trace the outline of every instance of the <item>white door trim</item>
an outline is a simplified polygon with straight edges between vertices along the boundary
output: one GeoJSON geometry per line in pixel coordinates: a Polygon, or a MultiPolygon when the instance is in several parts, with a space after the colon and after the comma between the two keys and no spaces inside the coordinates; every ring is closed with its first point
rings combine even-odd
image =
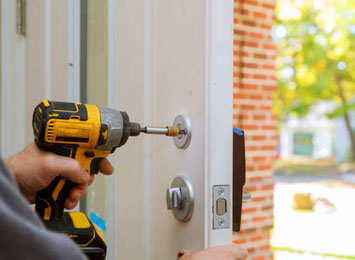
{"type": "Polygon", "coordinates": [[[80,99],[80,41],[81,37],[80,14],[81,16],[80,7],[80,1],[72,0],[67,0],[67,102],[78,102],[80,99]]]}
{"type": "MultiPolygon", "coordinates": [[[[115,92],[117,84],[116,71],[117,67],[116,54],[116,23],[117,5],[116,0],[108,0],[108,77],[107,106],[114,109],[116,104],[115,99],[115,92]]],[[[115,238],[114,234],[115,230],[114,226],[115,224],[115,200],[116,196],[115,189],[115,174],[107,177],[109,179],[107,183],[108,195],[108,216],[107,243],[108,252],[107,253],[107,259],[112,260],[115,258],[115,238]]],[[[115,159],[114,154],[109,156],[109,159],[113,166],[114,166],[115,159]]]]}
{"type": "MultiPolygon", "coordinates": [[[[206,209],[205,216],[206,226],[205,247],[209,247],[229,243],[231,242],[232,234],[232,223],[230,223],[230,229],[225,229],[213,230],[212,224],[213,220],[212,207],[212,189],[213,185],[229,185],[232,192],[232,149],[233,137],[232,133],[233,123],[233,10],[234,4],[233,0],[207,0],[206,17],[206,98],[206,137],[205,164],[207,177],[205,184],[206,200],[206,209]],[[225,149],[229,149],[226,154],[225,149]]],[[[232,220],[232,214],[229,219],[232,220]]],[[[230,200],[232,203],[232,196],[230,200]]]]}
{"type": "Polygon", "coordinates": [[[17,35],[16,30],[16,1],[1,1],[1,87],[1,156],[5,157],[21,150],[25,141],[25,135],[23,130],[25,126],[25,55],[25,37],[17,35]],[[16,117],[12,116],[16,113],[16,117]]]}

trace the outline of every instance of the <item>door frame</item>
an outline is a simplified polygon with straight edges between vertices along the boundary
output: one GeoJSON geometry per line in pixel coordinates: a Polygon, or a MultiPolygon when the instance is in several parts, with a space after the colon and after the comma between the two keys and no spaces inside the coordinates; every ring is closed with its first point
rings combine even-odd
{"type": "MultiPolygon", "coordinates": [[[[230,191],[233,191],[232,182],[232,157],[233,151],[232,147],[233,141],[232,131],[233,127],[233,23],[234,15],[233,11],[234,5],[234,0],[208,0],[206,14],[206,42],[208,47],[206,53],[206,88],[207,94],[206,99],[206,138],[205,142],[206,146],[205,157],[206,180],[205,185],[206,198],[208,198],[205,202],[205,227],[206,231],[205,242],[205,248],[230,243],[232,236],[232,223],[229,229],[213,229],[212,196],[212,189],[214,185],[230,185],[230,191]],[[225,153],[220,151],[227,149],[228,158],[225,157],[225,153]],[[227,163],[221,164],[222,160],[227,163]]],[[[229,201],[232,202],[232,196],[229,201]]]]}
{"type": "MultiPolygon", "coordinates": [[[[117,1],[115,0],[108,0],[108,78],[107,105],[111,108],[115,108],[116,106],[115,96],[117,83],[116,72],[117,68],[116,67],[116,29],[117,17],[116,19],[117,1]]],[[[114,233],[115,229],[115,199],[116,195],[115,190],[115,175],[111,175],[106,177],[109,179],[107,183],[108,197],[108,227],[110,227],[107,231],[107,249],[108,247],[107,257],[109,260],[113,260],[115,257],[115,237],[114,233]]],[[[108,157],[111,163],[115,168],[115,154],[112,154],[108,157]]]]}
{"type": "MultiPolygon", "coordinates": [[[[27,90],[26,75],[26,45],[27,37],[16,34],[16,1],[1,1],[1,9],[2,13],[1,18],[1,152],[3,157],[21,151],[28,141],[26,137],[26,130],[30,127],[31,118],[27,118],[26,114],[26,110],[34,108],[27,108],[26,99],[26,95],[30,95],[27,90]]],[[[68,74],[66,90],[66,99],[69,101],[79,100],[80,92],[80,1],[71,0],[67,0],[67,46],[68,74]]],[[[52,28],[52,14],[53,10],[51,1],[44,1],[35,4],[42,5],[40,10],[44,11],[44,46],[44,65],[39,68],[41,72],[41,77],[44,83],[43,87],[42,98],[50,99],[52,95],[51,82],[53,50],[51,46],[52,28]]],[[[34,4],[27,1],[27,5],[34,4]]]]}

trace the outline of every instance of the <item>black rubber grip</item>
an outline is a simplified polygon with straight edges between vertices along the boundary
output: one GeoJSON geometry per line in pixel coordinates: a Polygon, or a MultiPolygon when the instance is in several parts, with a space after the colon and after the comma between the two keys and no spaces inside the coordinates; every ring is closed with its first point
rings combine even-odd
{"type": "Polygon", "coordinates": [[[61,177],[57,177],[48,187],[38,192],[36,198],[36,204],[35,208],[40,217],[44,220],[56,220],[62,218],[64,210],[64,203],[66,199],[69,195],[70,190],[72,189],[75,184],[67,179],[61,177]]]}

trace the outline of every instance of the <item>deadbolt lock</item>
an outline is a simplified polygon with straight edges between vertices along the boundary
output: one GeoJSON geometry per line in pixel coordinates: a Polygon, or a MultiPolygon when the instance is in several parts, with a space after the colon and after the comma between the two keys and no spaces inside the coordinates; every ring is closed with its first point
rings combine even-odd
{"type": "Polygon", "coordinates": [[[170,188],[167,189],[166,197],[167,209],[172,211],[174,216],[179,220],[183,222],[189,221],[193,214],[194,202],[193,188],[188,178],[184,176],[177,176],[173,181],[170,188]]]}

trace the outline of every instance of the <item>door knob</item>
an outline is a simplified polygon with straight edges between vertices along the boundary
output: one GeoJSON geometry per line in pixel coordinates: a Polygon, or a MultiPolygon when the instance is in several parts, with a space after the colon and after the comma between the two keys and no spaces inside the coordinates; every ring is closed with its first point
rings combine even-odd
{"type": "Polygon", "coordinates": [[[170,188],[167,189],[166,197],[167,209],[172,211],[174,216],[179,220],[183,222],[189,221],[192,216],[194,205],[194,200],[193,189],[191,184],[188,178],[184,176],[177,176],[173,181],[170,188]]]}

